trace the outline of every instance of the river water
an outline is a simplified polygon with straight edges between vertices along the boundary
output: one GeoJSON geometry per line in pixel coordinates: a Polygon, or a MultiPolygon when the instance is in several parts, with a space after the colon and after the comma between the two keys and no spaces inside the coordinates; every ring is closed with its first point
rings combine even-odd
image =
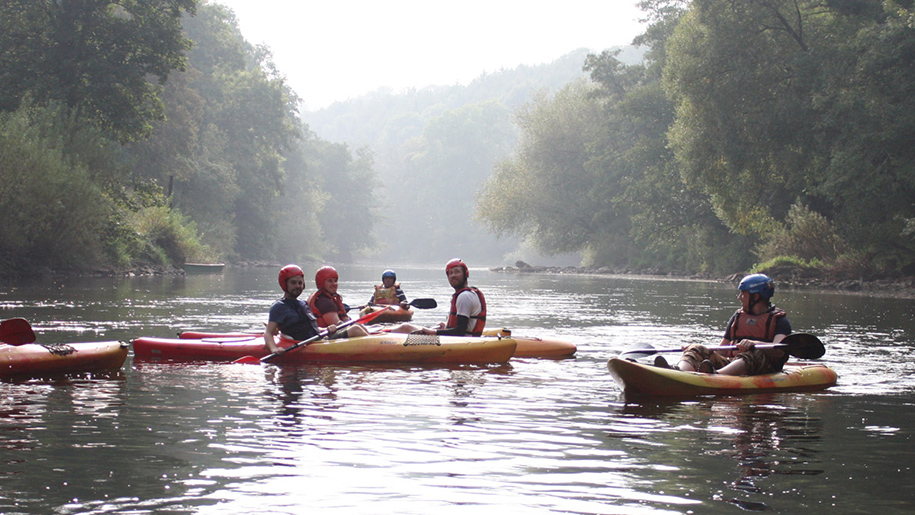
{"type": "MultiPolygon", "coordinates": [[[[254,513],[467,513],[476,508],[501,513],[659,513],[734,514],[748,511],[910,514],[915,500],[913,428],[915,424],[915,300],[804,291],[777,291],[774,301],[788,312],[795,330],[819,335],[829,349],[822,360],[838,372],[839,385],[822,392],[669,401],[626,402],[607,371],[607,360],[624,349],[647,344],[668,347],[694,342],[716,343],[737,303],[733,285],[691,281],[579,275],[515,275],[472,269],[470,282],[484,290],[489,306],[488,327],[507,326],[517,334],[549,336],[574,342],[579,348],[576,358],[558,361],[527,359],[489,367],[278,366],[141,362],[129,357],[121,373],[0,382],[0,514],[170,513],[231,514],[254,513]]],[[[2,285],[0,289],[0,318],[25,317],[32,322],[42,344],[172,335],[183,329],[230,331],[259,329],[279,291],[274,268],[238,268],[214,275],[117,279],[64,279],[2,285]]],[[[440,307],[418,312],[413,321],[430,325],[444,320],[451,291],[440,268],[403,267],[397,271],[408,298],[435,297],[440,307]]],[[[382,268],[341,267],[341,292],[350,306],[366,302],[382,268]]]]}

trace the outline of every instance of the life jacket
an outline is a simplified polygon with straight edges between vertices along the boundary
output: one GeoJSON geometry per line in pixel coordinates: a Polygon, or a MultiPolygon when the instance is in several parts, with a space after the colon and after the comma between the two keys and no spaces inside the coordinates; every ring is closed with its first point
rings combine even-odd
{"type": "Polygon", "coordinates": [[[332,299],[337,307],[336,311],[341,321],[348,319],[342,300],[342,297],[338,294],[330,295],[325,289],[320,289],[311,295],[308,301],[309,307],[312,313],[316,316],[319,327],[328,327],[330,324],[325,317],[326,314],[317,309],[317,300],[322,296],[332,299]]]}
{"type": "Polygon", "coordinates": [[[481,336],[485,325],[487,309],[484,296],[480,290],[475,287],[464,287],[453,294],[451,301],[450,313],[446,321],[446,327],[451,328],[457,326],[457,317],[456,302],[459,295],[465,291],[471,291],[478,296],[481,304],[481,310],[479,314],[470,317],[470,323],[475,325],[468,325],[468,330],[472,336],[481,336]]]}
{"type": "Polygon", "coordinates": [[[738,310],[733,319],[729,333],[732,341],[738,341],[743,339],[747,339],[770,342],[774,339],[778,319],[782,317],[786,316],[786,312],[774,306],[767,311],[758,315],[752,315],[738,310]]]}
{"type": "Polygon", "coordinates": [[[375,291],[372,303],[384,305],[390,305],[399,304],[400,302],[397,296],[397,290],[400,286],[399,283],[395,283],[392,287],[386,288],[382,285],[375,285],[375,291]]]}

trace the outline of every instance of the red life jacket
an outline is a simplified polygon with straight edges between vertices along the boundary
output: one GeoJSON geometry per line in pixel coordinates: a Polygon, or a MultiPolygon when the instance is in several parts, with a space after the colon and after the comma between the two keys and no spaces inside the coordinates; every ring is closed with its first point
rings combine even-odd
{"type": "Polygon", "coordinates": [[[786,316],[786,312],[778,308],[773,306],[770,310],[758,315],[751,315],[740,310],[738,310],[733,320],[728,332],[732,341],[738,341],[743,339],[747,339],[770,342],[774,339],[778,319],[782,317],[786,316]]]}
{"type": "Polygon", "coordinates": [[[487,308],[485,299],[481,291],[474,287],[464,287],[453,294],[451,301],[450,313],[446,321],[446,327],[452,328],[457,325],[457,317],[456,302],[459,295],[465,291],[471,291],[478,296],[481,304],[481,310],[479,314],[470,317],[470,324],[475,324],[471,330],[470,325],[468,325],[468,330],[472,336],[481,336],[485,325],[487,308]]]}
{"type": "Polygon", "coordinates": [[[330,295],[325,289],[321,289],[312,294],[308,301],[309,308],[316,317],[319,327],[328,327],[330,324],[325,317],[325,313],[318,310],[316,305],[319,298],[323,296],[329,298],[336,304],[338,317],[342,321],[348,319],[345,308],[342,301],[342,297],[338,294],[330,295]]]}

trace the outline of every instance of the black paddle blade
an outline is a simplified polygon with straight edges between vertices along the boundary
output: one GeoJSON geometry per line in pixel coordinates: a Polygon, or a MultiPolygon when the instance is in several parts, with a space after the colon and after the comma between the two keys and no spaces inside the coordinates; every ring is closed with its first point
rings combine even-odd
{"type": "Polygon", "coordinates": [[[824,344],[814,335],[806,333],[794,333],[785,337],[780,343],[787,346],[784,350],[792,356],[802,359],[817,359],[823,356],[826,352],[824,344]]]}
{"type": "Polygon", "coordinates": [[[431,298],[417,298],[410,302],[410,305],[419,309],[433,309],[437,307],[437,303],[435,299],[431,298]]]}
{"type": "Polygon", "coordinates": [[[625,350],[618,355],[619,359],[637,359],[654,355],[662,351],[657,350],[651,344],[644,344],[638,348],[632,348],[625,350]]]}

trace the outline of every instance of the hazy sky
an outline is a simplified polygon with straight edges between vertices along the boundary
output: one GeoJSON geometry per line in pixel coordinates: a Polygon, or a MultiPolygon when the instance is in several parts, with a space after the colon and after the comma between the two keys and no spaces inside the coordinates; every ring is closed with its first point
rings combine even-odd
{"type": "Polygon", "coordinates": [[[430,0],[209,0],[230,7],[235,13],[244,37],[253,44],[263,43],[271,48],[277,66],[308,109],[316,109],[386,87],[396,92],[433,85],[466,84],[482,74],[515,67],[522,64],[533,65],[551,62],[564,54],[583,47],[596,51],[627,44],[642,31],[635,0],[565,0],[561,1],[511,0],[468,0],[452,1],[430,0]]]}

